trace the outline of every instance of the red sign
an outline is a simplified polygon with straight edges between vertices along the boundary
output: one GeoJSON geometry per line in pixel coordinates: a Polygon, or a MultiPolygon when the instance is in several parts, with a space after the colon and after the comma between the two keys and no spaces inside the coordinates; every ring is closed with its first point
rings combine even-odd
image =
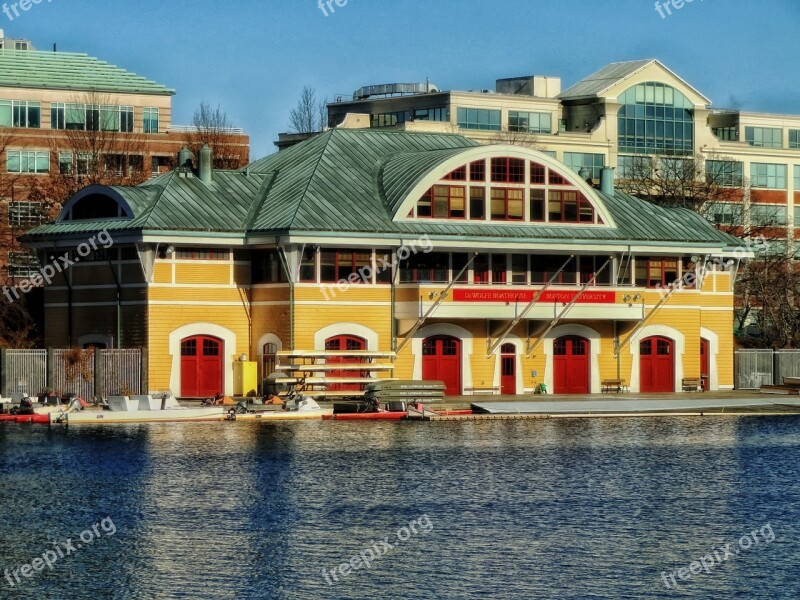
{"type": "MultiPolygon", "coordinates": [[[[476,287],[472,289],[454,289],[453,294],[453,300],[457,302],[501,302],[512,303],[517,302],[527,304],[531,302],[538,290],[513,290],[481,289],[476,287]]],[[[584,304],[590,303],[595,304],[614,304],[616,300],[616,293],[612,291],[587,290],[577,298],[577,303],[584,304]]],[[[568,303],[573,301],[580,291],[564,290],[548,290],[541,295],[537,303],[568,303]]]]}

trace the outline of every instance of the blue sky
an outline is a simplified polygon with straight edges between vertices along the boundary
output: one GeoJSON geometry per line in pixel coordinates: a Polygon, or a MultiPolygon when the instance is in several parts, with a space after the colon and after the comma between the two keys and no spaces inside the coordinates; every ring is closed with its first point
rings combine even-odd
{"type": "Polygon", "coordinates": [[[251,133],[253,158],[274,152],[273,140],[288,127],[288,115],[305,84],[314,87],[321,96],[348,95],[364,84],[429,80],[443,89],[493,88],[496,78],[537,74],[561,76],[564,88],[609,62],[656,57],[711,99],[715,106],[767,112],[800,113],[800,35],[800,3],[796,0],[695,0],[662,19],[651,0],[349,0],[326,18],[314,0],[194,0],[190,2],[91,0],[44,0],[12,20],[0,12],[0,25],[9,37],[27,37],[40,49],[50,49],[55,41],[59,50],[85,52],[175,88],[174,123],[188,124],[200,100],[221,104],[236,125],[251,133]]]}

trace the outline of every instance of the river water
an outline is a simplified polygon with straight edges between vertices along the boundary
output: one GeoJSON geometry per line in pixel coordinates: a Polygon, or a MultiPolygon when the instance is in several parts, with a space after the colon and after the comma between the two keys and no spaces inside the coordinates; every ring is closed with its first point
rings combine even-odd
{"type": "Polygon", "coordinates": [[[709,598],[800,599],[800,419],[793,417],[727,417],[719,418],[655,418],[417,423],[351,423],[337,422],[173,424],[60,428],[0,423],[0,598],[50,599],[159,598],[216,599],[709,598]]]}

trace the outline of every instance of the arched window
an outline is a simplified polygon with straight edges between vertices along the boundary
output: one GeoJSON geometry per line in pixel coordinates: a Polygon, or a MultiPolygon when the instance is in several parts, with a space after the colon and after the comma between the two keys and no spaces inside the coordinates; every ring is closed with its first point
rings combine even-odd
{"type": "Polygon", "coordinates": [[[456,219],[466,219],[485,222],[574,223],[589,225],[604,223],[590,199],[571,182],[569,170],[560,171],[540,163],[512,157],[498,157],[473,161],[450,172],[423,194],[409,214],[409,218],[456,219]]]}
{"type": "Polygon", "coordinates": [[[623,105],[618,111],[618,149],[620,153],[683,155],[692,154],[694,149],[694,115],[692,102],[678,90],[668,85],[657,82],[645,82],[631,87],[619,97],[618,101],[623,105]]]}

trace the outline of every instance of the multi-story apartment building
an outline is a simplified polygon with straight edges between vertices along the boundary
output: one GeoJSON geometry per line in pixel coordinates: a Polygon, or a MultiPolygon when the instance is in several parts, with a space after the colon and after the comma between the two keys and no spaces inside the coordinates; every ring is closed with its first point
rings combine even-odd
{"type": "Polygon", "coordinates": [[[430,84],[402,84],[363,87],[350,99],[339,98],[329,106],[329,125],[339,127],[398,128],[409,131],[445,131],[462,134],[484,143],[513,143],[532,146],[558,159],[576,171],[582,170],[597,181],[603,166],[616,167],[616,177],[624,179],[640,156],[668,156],[670,161],[702,157],[705,170],[726,186],[743,190],[725,199],[742,198],[743,204],[735,207],[728,201],[709,207],[712,220],[720,224],[770,227],[771,235],[787,239],[790,251],[794,251],[795,227],[800,221],[800,115],[786,115],[715,109],[707,97],[656,59],[609,64],[563,91],[559,77],[536,76],[497,80],[495,90],[461,91],[442,91],[430,84]]]}
{"type": "MultiPolygon", "coordinates": [[[[172,100],[175,90],[85,54],[37,51],[29,40],[5,39],[0,29],[0,231],[0,269],[10,281],[30,276],[37,264],[35,259],[17,245],[16,237],[32,226],[54,215],[72,191],[88,183],[137,183],[151,176],[166,172],[175,166],[175,158],[183,145],[196,145],[197,128],[190,126],[177,126],[172,124],[172,100]],[[98,172],[98,162],[102,172],[109,174],[100,181],[89,176],[98,172]]],[[[241,165],[249,161],[249,138],[237,129],[225,132],[225,148],[215,149],[218,156],[232,153],[241,157],[241,165]]]]}

